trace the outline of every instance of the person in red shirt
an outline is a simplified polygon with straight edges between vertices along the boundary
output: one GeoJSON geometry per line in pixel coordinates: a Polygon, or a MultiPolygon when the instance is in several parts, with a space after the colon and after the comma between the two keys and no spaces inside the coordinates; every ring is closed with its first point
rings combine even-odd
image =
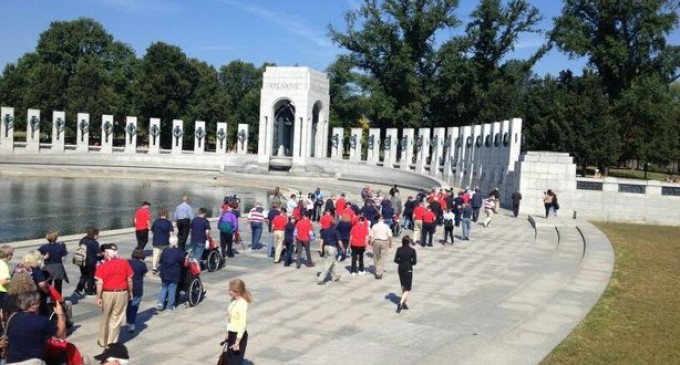
{"type": "Polygon", "coordinates": [[[137,247],[143,251],[145,247],[148,242],[149,233],[148,233],[151,226],[151,221],[150,202],[144,201],[139,209],[136,210],[133,221],[134,221],[135,231],[137,243],[137,247]]]}
{"type": "Polygon", "coordinates": [[[274,236],[275,248],[274,263],[279,263],[280,261],[285,235],[285,227],[288,222],[287,213],[285,208],[281,208],[280,214],[275,217],[274,218],[271,223],[272,227],[272,231],[274,236]]]}
{"type": "Polygon", "coordinates": [[[337,217],[340,217],[345,209],[346,205],[345,195],[343,192],[338,199],[335,204],[336,214],[337,212],[337,217]]]}
{"type": "Polygon", "coordinates": [[[109,344],[118,342],[118,338],[121,326],[125,318],[128,302],[132,297],[132,293],[133,285],[132,280],[134,272],[127,260],[119,259],[116,244],[104,244],[100,247],[104,255],[104,260],[97,268],[95,274],[97,304],[102,311],[100,322],[98,340],[99,346],[104,347],[109,344]]]}
{"type": "Polygon", "coordinates": [[[301,266],[303,248],[306,252],[307,258],[307,267],[313,267],[314,265],[311,258],[310,247],[310,242],[312,238],[313,234],[313,227],[310,220],[308,215],[304,214],[301,220],[297,222],[296,227],[297,234],[296,238],[297,258],[297,262],[296,266],[298,270],[301,266]]]}
{"type": "Polygon", "coordinates": [[[413,213],[414,226],[413,233],[414,239],[416,243],[420,242],[419,238],[420,239],[423,233],[421,233],[423,228],[423,215],[426,210],[422,203],[418,203],[416,207],[414,208],[413,213]]]}
{"type": "MultiPolygon", "coordinates": [[[[320,226],[320,230],[319,234],[322,238],[323,231],[329,228],[333,222],[334,218],[330,211],[326,210],[322,216],[319,221],[320,226]]],[[[323,240],[321,237],[319,240],[319,251],[320,257],[324,257],[324,244],[323,240]]]]}
{"type": "Polygon", "coordinates": [[[436,227],[435,222],[437,218],[434,212],[428,207],[423,214],[422,220],[423,228],[421,242],[421,246],[426,247],[424,246],[432,247],[433,236],[435,232],[436,227]]]}
{"type": "Polygon", "coordinates": [[[358,223],[353,225],[350,231],[350,237],[349,241],[351,249],[351,276],[357,276],[357,260],[359,264],[359,269],[358,273],[361,275],[365,275],[363,257],[369,238],[369,227],[363,217],[359,217],[358,223]]]}

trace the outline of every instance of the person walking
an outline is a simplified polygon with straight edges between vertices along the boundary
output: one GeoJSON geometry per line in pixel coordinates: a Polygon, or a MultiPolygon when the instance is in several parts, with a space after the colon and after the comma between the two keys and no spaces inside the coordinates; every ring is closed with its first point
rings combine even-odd
{"type": "Polygon", "coordinates": [[[473,218],[472,218],[475,223],[478,221],[481,208],[483,205],[483,197],[479,191],[479,187],[475,187],[474,192],[474,193],[471,198],[471,206],[473,210],[473,218]]]}
{"type": "Polygon", "coordinates": [[[148,242],[149,234],[149,230],[151,226],[151,219],[150,204],[148,201],[144,201],[141,207],[135,211],[133,220],[135,229],[135,233],[137,242],[137,247],[143,250],[148,242]]]}
{"type": "Polygon", "coordinates": [[[278,205],[273,204],[269,210],[266,215],[266,221],[268,228],[268,237],[267,254],[268,258],[275,258],[275,237],[273,229],[273,221],[276,217],[280,215],[280,210],[278,205]]]}
{"type": "Polygon", "coordinates": [[[486,199],[483,201],[486,217],[486,218],[483,223],[484,227],[489,227],[491,224],[493,219],[495,203],[495,198],[491,195],[486,199]]]}
{"type": "Polygon", "coordinates": [[[377,223],[371,227],[370,239],[370,243],[372,247],[373,253],[375,272],[375,279],[379,280],[383,279],[385,258],[387,257],[389,249],[392,247],[392,242],[393,236],[391,227],[387,224],[385,222],[382,216],[379,213],[376,217],[377,223]]]}
{"type": "Polygon", "coordinates": [[[113,243],[101,245],[104,256],[104,260],[97,268],[95,273],[97,305],[102,312],[100,320],[98,339],[97,343],[101,347],[106,347],[108,344],[118,342],[120,328],[124,319],[129,300],[133,295],[133,284],[132,280],[134,272],[127,260],[119,259],[117,246],[113,243]]]}
{"type": "Polygon", "coordinates": [[[220,244],[222,256],[224,258],[233,258],[234,254],[233,245],[234,235],[239,229],[238,219],[234,208],[228,205],[218,221],[218,227],[220,231],[220,244]]]}
{"type": "MultiPolygon", "coordinates": [[[[454,212],[454,208],[450,208],[443,216],[444,234],[444,244],[448,243],[448,239],[451,238],[451,244],[454,245],[454,238],[453,234],[454,228],[454,222],[456,218],[456,214],[454,212]]],[[[462,213],[462,207],[457,206],[457,210],[462,213]]]]}
{"type": "Polygon", "coordinates": [[[229,287],[228,294],[231,298],[227,312],[227,331],[225,339],[226,342],[227,360],[228,365],[243,365],[248,341],[247,322],[247,315],[249,304],[252,303],[252,295],[248,289],[242,279],[234,279],[229,282],[229,287]]]}
{"type": "Polygon", "coordinates": [[[181,277],[181,269],[184,263],[185,257],[185,252],[177,247],[177,240],[173,239],[170,243],[169,247],[162,252],[159,263],[160,267],[160,276],[162,283],[158,297],[156,307],[159,312],[165,309],[171,312],[175,312],[176,289],[181,277]]]}
{"type": "Polygon", "coordinates": [[[84,265],[79,267],[81,275],[75,290],[75,293],[82,298],[86,295],[96,295],[96,289],[94,276],[97,263],[101,258],[103,254],[98,241],[99,233],[99,229],[90,229],[80,241],[78,245],[85,246],[86,252],[85,262],[84,265]]]}
{"type": "Polygon", "coordinates": [[[250,210],[247,216],[248,221],[251,227],[251,250],[256,251],[261,249],[260,240],[262,234],[265,217],[260,203],[256,203],[254,207],[250,210]]]}
{"type": "Polygon", "coordinates": [[[436,225],[435,223],[437,218],[434,212],[428,207],[423,214],[422,219],[422,237],[420,243],[422,247],[426,246],[431,247],[433,246],[433,237],[436,229],[436,225]]]}
{"type": "Polygon", "coordinates": [[[417,257],[416,250],[412,247],[412,239],[408,236],[404,236],[402,239],[402,246],[398,248],[395,254],[394,262],[398,264],[398,271],[402,293],[396,312],[399,313],[403,310],[408,310],[407,299],[412,289],[413,273],[413,266],[415,266],[417,262],[417,257]]]}
{"type": "Polygon", "coordinates": [[[297,258],[296,267],[298,270],[301,266],[303,251],[306,251],[307,261],[306,266],[311,267],[316,266],[312,261],[310,249],[310,245],[313,235],[313,227],[310,221],[308,215],[303,215],[301,220],[296,223],[296,230],[297,234],[295,238],[296,240],[297,258]]]}
{"type": "Polygon", "coordinates": [[[288,222],[286,208],[282,208],[278,213],[271,221],[271,229],[273,234],[274,240],[274,263],[280,263],[282,253],[284,246],[285,232],[286,226],[288,222]]]}
{"type": "Polygon", "coordinates": [[[132,253],[131,258],[128,262],[133,272],[132,283],[133,281],[132,296],[126,310],[126,315],[127,331],[133,333],[136,329],[135,324],[138,311],[143,295],[143,280],[148,271],[148,269],[144,260],[145,258],[144,251],[136,248],[132,253]]]}
{"type": "Polygon", "coordinates": [[[291,215],[292,216],[288,216],[288,221],[285,227],[284,238],[284,245],[283,262],[286,267],[290,266],[292,262],[293,253],[294,249],[296,225],[297,221],[295,217],[291,215]]]}
{"type": "Polygon", "coordinates": [[[9,290],[11,278],[8,262],[12,259],[14,248],[8,245],[2,245],[0,248],[0,306],[1,314],[0,319],[1,323],[6,323],[9,311],[10,297],[8,292],[9,290]]]}
{"type": "Polygon", "coordinates": [[[513,211],[513,215],[516,219],[519,213],[520,203],[522,196],[520,192],[519,191],[515,191],[511,196],[513,211]]]}
{"type": "Polygon", "coordinates": [[[151,227],[151,230],[153,234],[152,244],[153,248],[152,265],[152,273],[157,274],[158,272],[158,261],[162,251],[168,247],[170,239],[174,234],[174,230],[172,222],[167,218],[169,212],[165,207],[161,207],[158,218],[154,221],[151,227]]]}
{"type": "Polygon", "coordinates": [[[416,200],[413,210],[413,236],[416,241],[416,243],[420,242],[420,244],[424,246],[425,244],[421,237],[425,234],[423,231],[423,215],[427,210],[421,201],[416,200]]]}
{"type": "Polygon", "coordinates": [[[48,284],[53,285],[59,294],[62,294],[62,285],[63,281],[70,282],[64,266],[63,261],[68,253],[65,244],[62,242],[58,242],[58,232],[54,230],[51,230],[47,232],[46,238],[48,243],[43,245],[39,248],[39,252],[43,255],[44,269],[49,273],[48,284]]]}
{"type": "Polygon", "coordinates": [[[349,213],[343,213],[337,222],[335,227],[339,234],[343,249],[339,252],[337,257],[338,261],[343,261],[350,253],[350,246],[349,241],[352,225],[349,213]]]}
{"type": "Polygon", "coordinates": [[[364,267],[364,254],[369,238],[369,230],[368,225],[370,224],[362,215],[357,223],[353,225],[350,231],[349,241],[351,249],[351,264],[350,275],[353,276],[365,274],[364,267]],[[357,273],[357,260],[359,267],[358,266],[359,271],[357,273]]]}
{"type": "Polygon", "coordinates": [[[340,238],[340,234],[335,227],[335,221],[332,219],[329,227],[325,229],[320,233],[321,239],[323,239],[324,245],[324,264],[323,269],[317,279],[317,284],[322,285],[324,284],[329,274],[330,274],[331,280],[336,281],[340,280],[340,275],[337,274],[336,269],[336,257],[339,249],[343,251],[344,247],[340,238]]]}
{"type": "Polygon", "coordinates": [[[182,197],[182,202],[176,208],[173,217],[177,227],[178,247],[184,250],[185,248],[190,229],[190,225],[191,221],[194,217],[194,213],[192,208],[189,204],[189,199],[186,195],[182,197]]]}
{"type": "Polygon", "coordinates": [[[191,243],[187,246],[187,250],[192,252],[192,257],[199,262],[201,261],[203,253],[205,249],[205,244],[208,239],[210,232],[210,223],[205,217],[207,210],[204,208],[199,208],[197,216],[192,221],[190,225],[191,232],[190,237],[191,243]]]}
{"type": "Polygon", "coordinates": [[[472,226],[473,219],[473,209],[470,204],[464,203],[462,211],[462,235],[464,240],[469,240],[472,226]]]}

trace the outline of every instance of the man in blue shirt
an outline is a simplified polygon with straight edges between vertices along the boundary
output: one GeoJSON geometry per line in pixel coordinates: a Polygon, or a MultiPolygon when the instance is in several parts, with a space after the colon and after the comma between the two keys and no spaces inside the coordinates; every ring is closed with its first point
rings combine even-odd
{"type": "Polygon", "coordinates": [[[187,252],[193,252],[192,256],[197,260],[200,261],[205,248],[205,244],[210,232],[210,223],[205,217],[207,210],[204,208],[199,208],[197,217],[192,220],[190,226],[191,231],[190,244],[186,246],[187,252]]]}

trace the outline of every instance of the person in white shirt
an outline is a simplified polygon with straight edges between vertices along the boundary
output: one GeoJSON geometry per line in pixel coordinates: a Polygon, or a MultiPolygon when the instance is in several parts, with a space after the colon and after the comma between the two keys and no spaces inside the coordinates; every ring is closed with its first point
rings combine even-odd
{"type": "Polygon", "coordinates": [[[370,234],[370,243],[372,247],[374,257],[375,277],[378,280],[382,279],[384,272],[384,266],[385,258],[387,257],[389,248],[392,246],[392,239],[393,237],[391,228],[384,222],[380,214],[378,214],[376,218],[378,222],[372,226],[370,234]]]}

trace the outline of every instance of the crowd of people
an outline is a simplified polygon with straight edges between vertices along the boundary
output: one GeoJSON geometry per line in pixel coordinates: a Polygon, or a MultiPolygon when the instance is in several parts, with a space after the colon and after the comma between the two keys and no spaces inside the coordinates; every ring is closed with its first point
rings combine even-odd
{"type": "MultiPolygon", "coordinates": [[[[415,246],[432,247],[436,230],[443,226],[443,245],[454,245],[454,229],[460,226],[459,240],[470,240],[473,224],[479,220],[482,207],[486,216],[481,225],[490,227],[499,208],[500,196],[497,188],[484,196],[478,188],[421,190],[403,201],[395,184],[386,196],[367,185],[360,191],[360,199],[348,199],[345,193],[325,195],[320,188],[309,194],[292,194],[286,199],[277,187],[269,197],[267,206],[257,203],[242,217],[238,198],[225,197],[217,223],[221,266],[238,253],[234,245],[242,229],[240,221],[245,221],[251,237],[250,250],[263,250],[263,231],[268,230],[267,256],[281,266],[315,267],[312,252],[316,251],[323,262],[317,281],[320,286],[342,278],[339,262],[350,259],[350,277],[368,273],[364,260],[367,251],[372,252],[374,279],[382,280],[395,238],[401,237],[401,245],[395,252],[393,261],[397,264],[402,293],[396,312],[408,309],[407,300],[413,284],[413,267],[417,262],[415,246]],[[400,235],[403,229],[412,231],[412,235],[400,235]],[[318,233],[313,223],[318,221],[318,233]]],[[[129,259],[120,258],[116,243],[99,244],[99,230],[91,228],[81,240],[73,260],[81,273],[73,294],[79,297],[94,296],[101,312],[97,343],[103,350],[102,355],[89,363],[128,364],[129,360],[126,347],[118,342],[124,322],[129,332],[136,332],[135,321],[144,291],[144,279],[149,271],[160,278],[161,287],[156,304],[157,311],[173,312],[176,308],[175,298],[182,268],[188,257],[201,262],[207,241],[211,241],[211,222],[206,218],[207,208],[193,210],[186,195],[172,213],[165,207],[161,207],[155,220],[147,200],[135,211],[133,219],[137,244],[129,259]],[[152,239],[152,256],[150,269],[144,261],[150,231],[152,239]]],[[[0,316],[3,331],[10,345],[6,355],[6,363],[39,364],[50,359],[44,349],[57,339],[64,339],[70,325],[70,309],[62,294],[63,282],[70,282],[64,264],[68,252],[64,243],[60,242],[56,230],[46,234],[47,243],[27,253],[12,271],[8,265],[14,250],[8,245],[0,246],[0,316]]],[[[229,364],[242,364],[248,340],[246,328],[247,307],[253,298],[241,279],[229,283],[228,325],[223,354],[229,364]]],[[[555,211],[556,197],[551,190],[545,196],[546,214],[555,211]]],[[[60,356],[75,360],[79,355],[74,347],[68,352],[62,351],[60,356]]],[[[513,213],[517,217],[521,196],[513,195],[513,213]]],[[[78,364],[89,361],[86,355],[81,361],[65,362],[78,364]]]]}

